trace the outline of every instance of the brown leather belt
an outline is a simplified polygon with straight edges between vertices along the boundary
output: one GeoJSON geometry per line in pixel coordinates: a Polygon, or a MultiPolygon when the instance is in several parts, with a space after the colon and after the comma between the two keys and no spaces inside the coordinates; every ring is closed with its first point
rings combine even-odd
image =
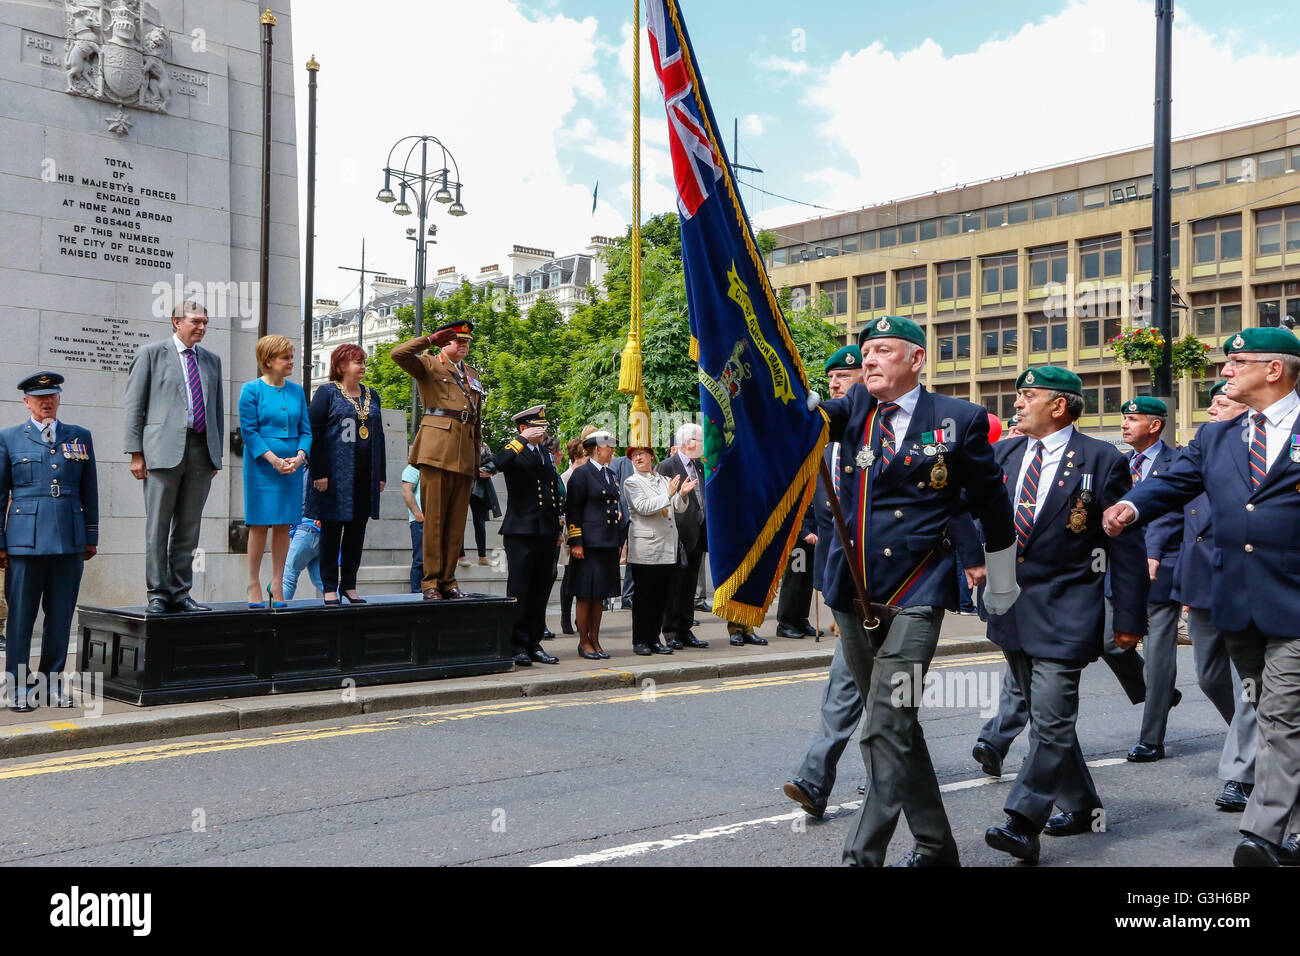
{"type": "Polygon", "coordinates": [[[468,423],[473,415],[473,411],[469,409],[453,410],[449,409],[425,407],[422,415],[429,416],[444,417],[456,419],[463,423],[468,423]]]}

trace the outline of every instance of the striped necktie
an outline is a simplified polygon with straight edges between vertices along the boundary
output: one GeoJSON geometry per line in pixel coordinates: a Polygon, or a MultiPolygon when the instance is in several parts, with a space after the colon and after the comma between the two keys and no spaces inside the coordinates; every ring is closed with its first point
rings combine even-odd
{"type": "Polygon", "coordinates": [[[185,349],[182,353],[185,359],[188,386],[193,408],[193,430],[198,433],[203,433],[206,429],[206,419],[200,375],[194,353],[192,349],[185,349]]]}
{"type": "Polygon", "coordinates": [[[1264,413],[1255,413],[1252,417],[1254,425],[1249,454],[1251,472],[1252,490],[1258,489],[1267,474],[1267,451],[1265,427],[1266,419],[1264,413]]]}
{"type": "Polygon", "coordinates": [[[894,413],[900,406],[895,403],[883,403],[880,407],[878,417],[880,425],[880,435],[882,470],[888,467],[892,460],[896,444],[895,434],[891,425],[890,421],[894,413]]]}
{"type": "Polygon", "coordinates": [[[1131,459],[1131,473],[1132,483],[1135,487],[1143,478],[1142,463],[1145,457],[1143,454],[1135,453],[1131,459]]]}
{"type": "Polygon", "coordinates": [[[1023,549],[1034,524],[1036,500],[1043,458],[1044,446],[1041,441],[1036,441],[1034,448],[1034,455],[1025,474],[1018,499],[1015,517],[1015,524],[1018,546],[1023,549]]]}

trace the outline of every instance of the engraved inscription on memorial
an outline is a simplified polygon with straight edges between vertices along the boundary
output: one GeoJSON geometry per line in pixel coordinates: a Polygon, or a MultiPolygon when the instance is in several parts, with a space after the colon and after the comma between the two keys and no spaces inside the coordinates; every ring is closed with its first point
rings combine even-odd
{"type": "Polygon", "coordinates": [[[60,206],[68,221],[60,222],[56,238],[59,258],[89,260],[103,265],[91,273],[114,279],[115,274],[137,269],[170,271],[176,268],[176,250],[170,246],[171,228],[179,199],[176,192],[157,183],[136,180],[133,162],[113,157],[100,157],[98,165],[87,174],[59,171],[55,182],[70,186],[60,206]]]}
{"type": "Polygon", "coordinates": [[[127,372],[138,348],[150,340],[150,331],[143,329],[132,329],[128,319],[106,317],[97,319],[86,318],[79,327],[52,336],[44,350],[48,357],[59,362],[95,370],[114,372],[127,372]]]}

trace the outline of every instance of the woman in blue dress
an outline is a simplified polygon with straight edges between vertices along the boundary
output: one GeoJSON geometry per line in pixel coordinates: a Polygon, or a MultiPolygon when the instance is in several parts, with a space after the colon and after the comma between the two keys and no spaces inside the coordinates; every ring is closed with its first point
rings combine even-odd
{"type": "Polygon", "coordinates": [[[256,358],[261,377],[243,385],[238,403],[243,449],[245,523],[248,529],[248,555],[249,569],[248,602],[250,608],[265,607],[260,576],[261,564],[270,530],[272,557],[272,579],[266,593],[273,607],[285,607],[281,581],[290,540],[289,529],[302,517],[302,477],[292,477],[307,461],[313,439],[304,389],[288,379],[294,368],[294,345],[282,335],[267,335],[257,341],[256,358]]]}

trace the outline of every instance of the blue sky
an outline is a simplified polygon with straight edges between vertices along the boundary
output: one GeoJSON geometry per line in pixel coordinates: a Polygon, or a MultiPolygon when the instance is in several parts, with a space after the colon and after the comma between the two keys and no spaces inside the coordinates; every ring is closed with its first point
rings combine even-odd
{"type": "MultiPolygon", "coordinates": [[[[1068,2],[849,2],[845,0],[681,0],[715,114],[729,137],[732,117],[742,117],[740,161],[765,169],[755,182],[768,191],[843,210],[1150,141],[1154,32],[1154,0],[1072,0],[1068,2]]],[[[391,142],[407,132],[432,132],[448,141],[461,165],[469,217],[439,220],[439,245],[430,252],[430,270],[454,264],[463,273],[504,258],[513,242],[577,252],[592,234],[620,233],[630,219],[630,0],[434,0],[415,7],[397,0],[370,0],[367,18],[345,17],[343,0],[295,0],[295,58],[314,52],[323,65],[318,260],[318,294],[332,295],[347,277],[332,266],[354,263],[362,234],[385,271],[408,275],[412,246],[374,198],[377,171],[391,142]],[[591,215],[591,187],[600,179],[600,208],[591,215]]],[[[1276,3],[1190,0],[1176,6],[1174,127],[1176,136],[1300,110],[1299,13],[1276,3]]],[[[673,208],[663,110],[648,55],[642,53],[643,211],[648,214],[673,208]]],[[[790,223],[819,212],[745,189],[743,195],[759,225],[790,223]]],[[[300,142],[305,142],[305,92],[299,84],[300,142]]]]}

